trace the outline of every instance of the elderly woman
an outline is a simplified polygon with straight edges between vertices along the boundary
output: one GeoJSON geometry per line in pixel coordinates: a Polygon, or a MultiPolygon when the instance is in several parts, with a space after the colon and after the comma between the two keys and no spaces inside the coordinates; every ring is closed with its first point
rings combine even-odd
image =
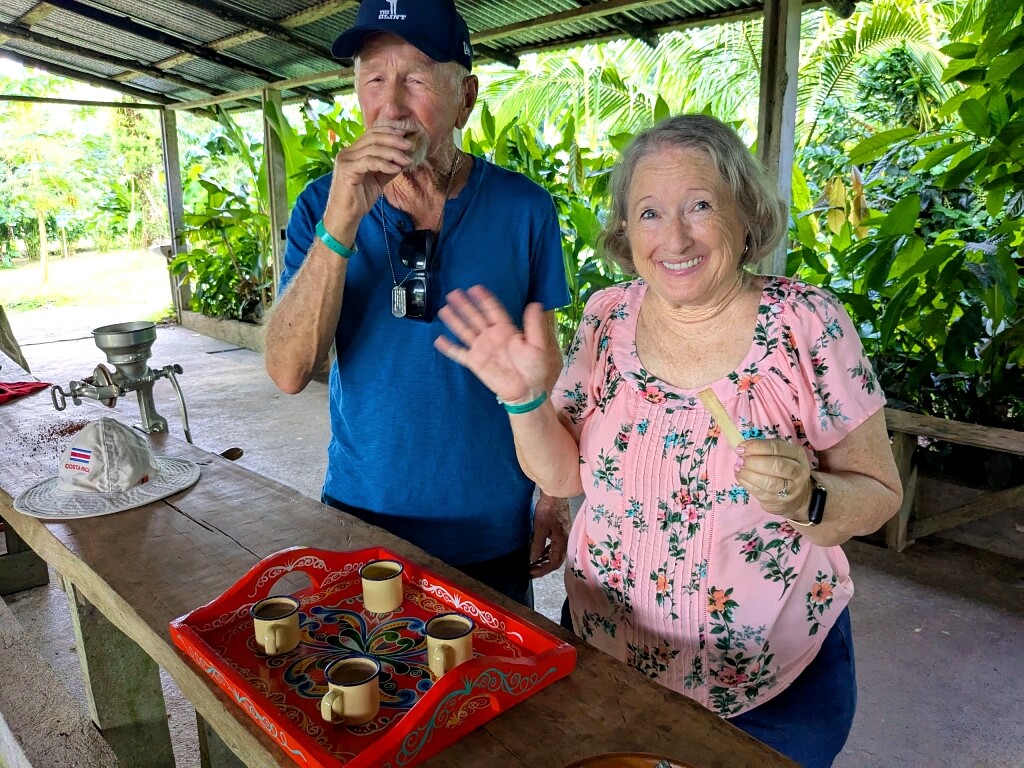
{"type": "Polygon", "coordinates": [[[736,132],[709,116],[687,115],[667,119],[635,138],[622,157],[611,182],[612,210],[601,241],[611,258],[639,278],[593,295],[551,398],[543,391],[547,341],[540,307],[529,308],[521,333],[486,288],[452,293],[441,317],[462,345],[440,337],[437,349],[474,372],[508,409],[520,463],[545,492],[557,496],[586,495],[571,532],[565,579],[573,629],[588,642],[674,690],[682,692],[805,766],[830,766],[852,727],[856,692],[848,603],[854,591],[841,543],[875,530],[897,510],[902,496],[883,417],[884,398],[849,317],[836,299],[823,290],[787,278],[758,276],[745,267],[775,249],[786,228],[786,210],[736,132]],[[734,450],[697,393],[711,389],[744,438],[734,450]]]}

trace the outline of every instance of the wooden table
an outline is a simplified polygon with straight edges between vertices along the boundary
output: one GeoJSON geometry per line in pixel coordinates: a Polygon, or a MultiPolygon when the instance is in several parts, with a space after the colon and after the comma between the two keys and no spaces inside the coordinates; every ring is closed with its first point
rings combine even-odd
{"type": "MultiPolygon", "coordinates": [[[[193,488],[144,507],[111,515],[56,524],[21,515],[13,509],[13,496],[56,472],[57,458],[70,439],[49,437],[86,420],[116,413],[88,403],[70,412],[56,413],[43,393],[0,406],[0,515],[21,539],[61,575],[68,589],[92,716],[126,766],[174,766],[157,668],[165,668],[198,712],[204,760],[211,765],[294,765],[269,737],[171,643],[168,622],[221,594],[261,558],[295,545],[341,550],[383,545],[503,605],[550,632],[570,637],[548,619],[508,600],[394,536],[324,506],[291,489],[165,434],[150,437],[156,453],[190,458],[201,465],[201,478],[193,488]]],[[[573,638],[579,652],[576,671],[481,727],[422,765],[437,768],[503,767],[557,768],[588,755],[610,751],[659,752],[703,767],[788,766],[792,763],[690,700],[651,681],[634,670],[573,638]]]]}

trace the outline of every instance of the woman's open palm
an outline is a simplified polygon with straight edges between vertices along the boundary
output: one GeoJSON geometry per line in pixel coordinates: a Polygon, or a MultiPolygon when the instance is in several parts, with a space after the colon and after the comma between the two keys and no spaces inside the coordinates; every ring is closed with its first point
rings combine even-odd
{"type": "Polygon", "coordinates": [[[439,310],[438,315],[460,342],[461,346],[442,336],[435,340],[435,347],[444,355],[469,369],[489,388],[504,400],[512,402],[539,394],[544,388],[549,365],[548,334],[541,304],[529,304],[524,313],[524,329],[520,331],[497,298],[483,286],[474,286],[465,292],[458,290],[448,293],[446,306],[439,310]]]}

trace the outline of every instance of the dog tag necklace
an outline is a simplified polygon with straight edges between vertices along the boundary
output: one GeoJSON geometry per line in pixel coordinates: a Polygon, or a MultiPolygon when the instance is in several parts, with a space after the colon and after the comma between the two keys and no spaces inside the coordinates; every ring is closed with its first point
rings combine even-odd
{"type": "MultiPolygon", "coordinates": [[[[385,218],[384,196],[381,192],[378,202],[386,251],[393,282],[392,297],[391,303],[393,316],[397,318],[405,317],[407,313],[407,303],[405,283],[417,270],[411,268],[402,281],[398,281],[396,275],[390,250],[385,218]]],[[[455,174],[461,164],[462,153],[456,150],[449,173],[446,189],[436,227],[437,237],[437,242],[439,245],[445,205],[449,196],[455,174]]]]}

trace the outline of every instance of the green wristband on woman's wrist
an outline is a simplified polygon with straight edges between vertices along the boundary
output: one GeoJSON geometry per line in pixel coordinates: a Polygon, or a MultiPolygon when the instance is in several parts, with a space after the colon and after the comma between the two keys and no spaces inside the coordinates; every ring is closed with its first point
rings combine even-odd
{"type": "Polygon", "coordinates": [[[356,252],[354,248],[347,247],[331,235],[327,230],[322,219],[316,224],[316,235],[327,248],[341,257],[345,259],[349,258],[356,252]]]}
{"type": "Polygon", "coordinates": [[[504,401],[500,396],[496,398],[509,414],[524,414],[535,410],[542,405],[547,398],[547,391],[542,391],[538,396],[525,402],[511,403],[504,401]]]}

